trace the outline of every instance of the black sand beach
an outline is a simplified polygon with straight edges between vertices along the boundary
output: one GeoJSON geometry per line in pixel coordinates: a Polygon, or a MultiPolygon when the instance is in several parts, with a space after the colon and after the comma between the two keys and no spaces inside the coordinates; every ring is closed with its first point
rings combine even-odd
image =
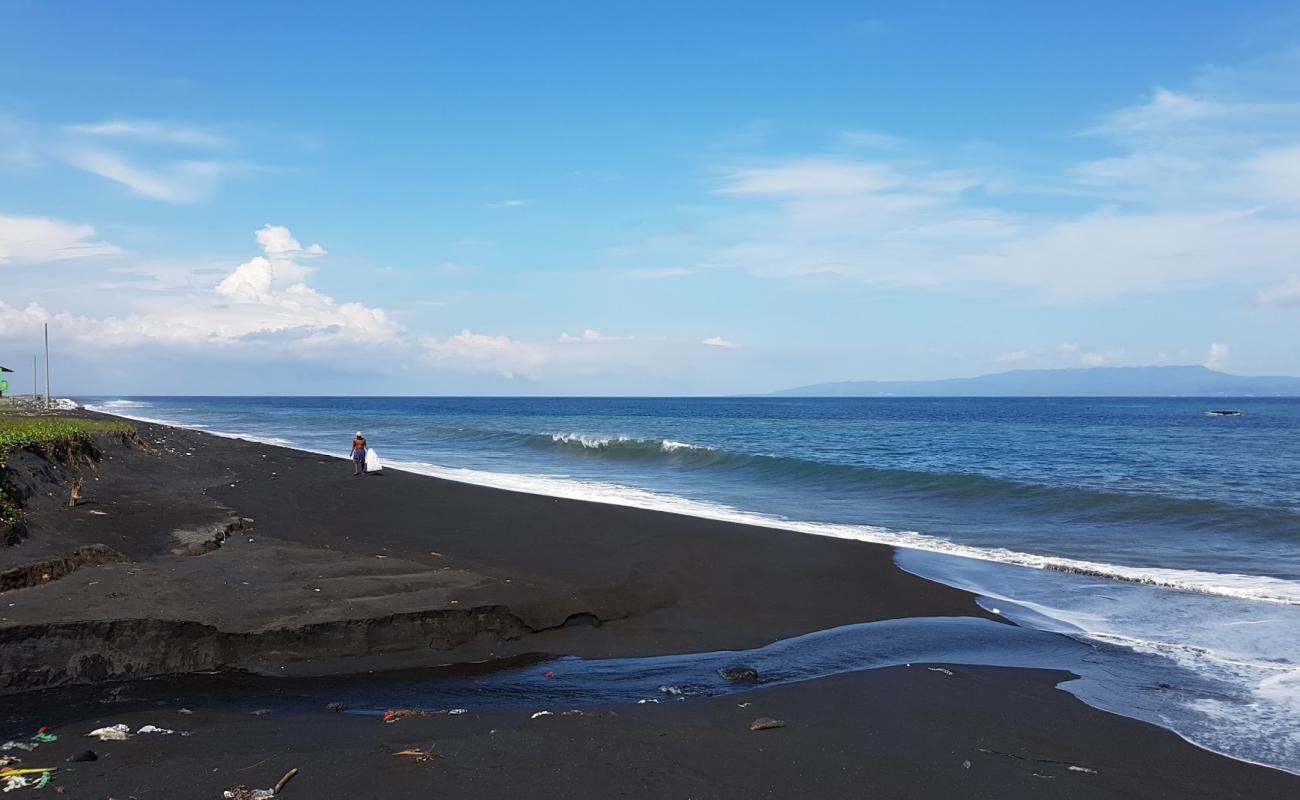
{"type": "Polygon", "coordinates": [[[126,679],[238,669],[292,683],[309,676],[365,674],[539,654],[604,658],[744,649],[839,625],[908,617],[962,616],[994,619],[965,594],[896,569],[891,548],[627,508],[513,493],[395,472],[353,479],[347,463],[314,454],[141,423],[138,443],[104,442],[98,467],[83,466],[84,490],[77,506],[66,505],[71,471],[26,453],[10,460],[10,480],[28,497],[26,538],[0,552],[0,681],[0,738],[27,736],[45,724],[62,737],[22,756],[25,766],[60,766],[54,784],[71,797],[214,797],[239,783],[266,788],[292,766],[300,769],[283,798],[498,797],[1286,797],[1300,794],[1300,777],[1210,754],[1159,728],[1095,710],[1054,686],[1070,676],[1051,671],[952,666],[945,673],[920,665],[858,672],[731,695],[649,705],[586,708],[584,715],[531,717],[537,707],[470,709],[462,715],[383,722],[375,717],[293,709],[252,716],[203,691],[201,675],[183,684],[194,690],[162,698],[108,684],[126,679]],[[193,733],[103,743],[82,738],[92,727],[151,724],[193,733]],[[441,756],[421,762],[391,753],[416,746],[441,756]],[[757,717],[782,718],[783,729],[750,732],[757,717]],[[89,746],[101,759],[72,765],[63,760],[89,746]]]}

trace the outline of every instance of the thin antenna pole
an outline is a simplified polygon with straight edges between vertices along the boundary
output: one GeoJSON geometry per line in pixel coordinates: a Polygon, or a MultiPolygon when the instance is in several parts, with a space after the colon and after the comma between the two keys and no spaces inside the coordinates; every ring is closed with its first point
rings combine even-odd
{"type": "Polygon", "coordinates": [[[33,381],[32,402],[34,407],[37,404],[39,395],[38,370],[38,356],[33,354],[33,381]]]}
{"type": "Polygon", "coordinates": [[[45,347],[45,405],[47,409],[51,406],[50,388],[50,373],[49,350],[49,345],[48,322],[44,324],[45,347]]]}

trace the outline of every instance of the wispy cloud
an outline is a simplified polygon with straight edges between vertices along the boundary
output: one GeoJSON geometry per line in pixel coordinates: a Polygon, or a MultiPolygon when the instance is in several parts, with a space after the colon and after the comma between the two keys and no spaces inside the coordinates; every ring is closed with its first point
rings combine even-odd
{"type": "Polygon", "coordinates": [[[646,269],[638,270],[630,270],[622,273],[621,277],[630,280],[657,280],[676,277],[681,277],[692,274],[692,270],[682,267],[669,267],[667,268],[646,269]]]}
{"type": "Polygon", "coordinates": [[[885,165],[877,163],[837,159],[805,158],[781,164],[735,170],[724,176],[716,193],[727,195],[759,197],[849,195],[877,192],[897,185],[898,180],[885,165]]]}
{"type": "Polygon", "coordinates": [[[64,127],[65,131],[72,134],[93,137],[114,138],[201,148],[228,148],[234,144],[231,139],[199,128],[178,123],[143,120],[111,120],[99,122],[69,125],[64,127]]]}
{"type": "Polygon", "coordinates": [[[1292,273],[1283,283],[1261,291],[1257,294],[1257,302],[1264,306],[1300,306],[1300,277],[1292,273]]]}
{"type": "Polygon", "coordinates": [[[82,258],[119,255],[123,252],[116,246],[98,238],[94,226],[69,223],[42,217],[0,215],[0,267],[32,265],[82,258]]]}
{"type": "Polygon", "coordinates": [[[488,207],[495,208],[512,209],[528,207],[532,205],[532,200],[521,198],[514,198],[496,202],[487,203],[488,207]]]}
{"type": "MultiPolygon", "coordinates": [[[[928,159],[880,151],[836,156],[799,154],[755,166],[724,169],[712,193],[745,203],[725,209],[702,238],[722,243],[684,258],[736,268],[764,277],[834,276],[873,284],[951,290],[992,284],[1022,288],[1050,301],[1096,301],[1134,293],[1171,293],[1213,286],[1277,282],[1296,270],[1293,254],[1300,251],[1300,98],[1251,93],[1258,81],[1245,69],[1180,90],[1160,89],[1082,133],[1114,151],[1107,156],[1063,165],[1057,172],[1019,183],[1013,170],[994,162],[972,165],[969,152],[930,150],[928,159]],[[1054,202],[1037,206],[1025,199],[1046,192],[1054,202]]],[[[1285,288],[1260,295],[1260,303],[1274,304],[1289,297],[1285,288]]],[[[1276,71],[1278,65],[1268,61],[1255,69],[1276,71]]]]}
{"type": "Polygon", "coordinates": [[[736,349],[742,347],[738,343],[728,340],[722,337],[714,336],[702,340],[701,344],[712,347],[731,349],[736,349]]]}
{"type": "Polygon", "coordinates": [[[142,195],[156,200],[173,203],[192,203],[204,199],[216,189],[223,177],[231,171],[232,164],[213,161],[183,161],[156,168],[143,167],[132,163],[115,153],[103,149],[66,149],[62,155],[67,164],[123,185],[142,195]]]}

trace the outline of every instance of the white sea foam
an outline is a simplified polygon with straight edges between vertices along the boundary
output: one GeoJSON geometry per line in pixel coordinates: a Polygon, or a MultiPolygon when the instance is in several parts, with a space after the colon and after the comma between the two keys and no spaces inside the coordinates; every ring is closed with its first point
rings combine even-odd
{"type": "Polygon", "coordinates": [[[600,450],[621,446],[643,446],[654,447],[662,452],[668,453],[681,450],[696,450],[707,451],[713,448],[667,439],[661,440],[657,442],[628,436],[607,436],[579,433],[551,434],[551,441],[558,444],[577,445],[587,449],[600,450]]]}
{"type": "Polygon", "coordinates": [[[977,593],[1018,623],[1124,648],[1164,663],[1165,685],[1152,688],[1174,702],[1161,713],[1170,727],[1194,743],[1236,757],[1300,771],[1300,733],[1293,721],[1300,717],[1300,606],[1261,603],[1209,593],[1173,592],[1149,585],[1100,581],[1090,575],[1060,575],[1050,579],[1038,570],[909,550],[898,553],[899,566],[923,577],[977,593]],[[1197,676],[1189,684],[1183,675],[1197,676]]]}

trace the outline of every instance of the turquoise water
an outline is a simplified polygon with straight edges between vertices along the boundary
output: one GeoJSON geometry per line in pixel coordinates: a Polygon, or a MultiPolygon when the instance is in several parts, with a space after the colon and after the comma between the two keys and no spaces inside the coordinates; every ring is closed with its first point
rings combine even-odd
{"type": "Polygon", "coordinates": [[[779,526],[804,532],[902,545],[898,563],[911,571],[982,593],[987,603],[1025,624],[1116,647],[1198,677],[1199,688],[1176,697],[1187,713],[1181,732],[1208,746],[1262,762],[1300,768],[1300,632],[1300,400],[1246,399],[874,399],[96,398],[83,401],[99,409],[344,456],[358,428],[390,466],[487,485],[779,526]],[[1240,417],[1209,417],[1207,409],[1240,408],[1240,417]]]}

